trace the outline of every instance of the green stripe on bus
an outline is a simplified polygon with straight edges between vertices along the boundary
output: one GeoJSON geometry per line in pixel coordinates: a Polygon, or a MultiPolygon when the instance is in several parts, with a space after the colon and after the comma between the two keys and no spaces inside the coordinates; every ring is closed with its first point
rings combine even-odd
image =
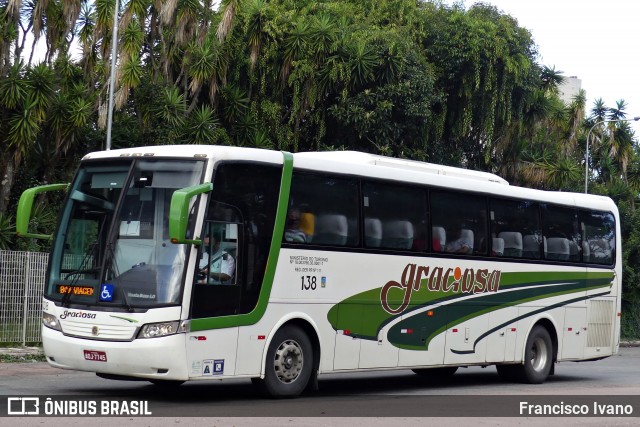
{"type": "MultiPolygon", "coordinates": [[[[511,301],[510,294],[521,295],[517,289],[530,287],[532,300],[548,297],[550,287],[557,289],[559,285],[564,293],[578,292],[610,286],[614,276],[613,272],[604,272],[530,272],[502,273],[500,281],[500,291],[496,292],[472,294],[449,291],[432,291],[428,289],[426,279],[423,279],[419,290],[413,291],[409,306],[399,314],[391,314],[384,310],[380,302],[381,288],[372,289],[352,296],[333,306],[328,313],[328,320],[335,330],[349,330],[351,335],[367,339],[376,339],[381,328],[401,316],[407,316],[413,311],[419,310],[429,305],[444,304],[448,305],[463,297],[469,298],[458,304],[476,305],[482,301],[488,301],[492,304],[503,299],[507,302],[511,301]],[[366,313],[361,312],[366,309],[366,313]]],[[[393,288],[389,291],[388,298],[389,304],[394,307],[399,307],[405,294],[401,288],[393,288]]]]}
{"type": "MultiPolygon", "coordinates": [[[[433,316],[426,316],[425,312],[416,314],[395,324],[390,330],[388,336],[389,341],[396,347],[414,350],[427,350],[432,339],[447,329],[454,327],[466,321],[497,310],[525,303],[537,301],[563,295],[570,296],[584,293],[589,290],[600,289],[604,286],[597,286],[586,288],[579,286],[556,285],[544,289],[548,291],[542,294],[534,288],[528,288],[502,294],[494,294],[468,301],[458,302],[439,307],[433,310],[433,316]],[[401,332],[410,329],[414,331],[411,335],[401,332]]],[[[569,303],[573,300],[557,303],[561,306],[569,303]]]]}
{"type": "Polygon", "coordinates": [[[229,327],[252,325],[258,322],[265,313],[273,284],[281,246],[282,239],[285,227],[292,176],[293,168],[293,154],[286,152],[282,152],[283,156],[283,165],[276,216],[273,233],[270,246],[269,256],[257,305],[250,313],[213,318],[195,319],[191,320],[191,331],[199,331],[211,329],[217,329],[229,327]]]}

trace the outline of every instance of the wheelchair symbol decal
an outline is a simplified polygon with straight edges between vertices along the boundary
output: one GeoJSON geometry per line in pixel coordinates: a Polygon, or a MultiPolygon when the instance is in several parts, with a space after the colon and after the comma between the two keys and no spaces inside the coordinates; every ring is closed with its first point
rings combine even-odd
{"type": "Polygon", "coordinates": [[[103,284],[101,287],[99,298],[100,301],[104,301],[108,302],[113,300],[114,292],[114,285],[110,284],[103,284]]]}

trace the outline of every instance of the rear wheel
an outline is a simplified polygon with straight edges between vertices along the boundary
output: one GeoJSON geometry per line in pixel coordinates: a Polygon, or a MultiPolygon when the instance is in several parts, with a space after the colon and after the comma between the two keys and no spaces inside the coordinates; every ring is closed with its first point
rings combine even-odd
{"type": "Polygon", "coordinates": [[[553,346],[551,338],[547,329],[537,324],[532,330],[527,340],[524,357],[524,364],[518,365],[518,372],[520,379],[524,382],[532,384],[539,384],[544,382],[551,372],[553,363],[553,346]]]}
{"type": "Polygon", "coordinates": [[[297,326],[289,325],[280,329],[275,335],[268,348],[265,370],[265,377],[261,384],[265,391],[273,397],[295,397],[303,392],[310,380],[313,367],[313,351],[311,342],[305,332],[297,326]]]}

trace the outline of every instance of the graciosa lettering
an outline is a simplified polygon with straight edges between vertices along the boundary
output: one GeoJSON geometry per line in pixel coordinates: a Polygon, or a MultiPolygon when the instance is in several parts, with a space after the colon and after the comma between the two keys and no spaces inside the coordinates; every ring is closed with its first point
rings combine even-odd
{"type": "Polygon", "coordinates": [[[414,264],[408,264],[403,271],[400,282],[391,280],[381,288],[380,295],[380,300],[383,308],[387,313],[395,315],[404,312],[409,305],[412,292],[420,290],[421,286],[425,285],[429,291],[435,292],[442,291],[442,292],[475,294],[489,292],[498,292],[500,285],[501,271],[484,269],[475,270],[470,268],[463,270],[459,267],[445,269],[441,267],[418,266],[414,264]],[[388,296],[391,288],[397,288],[404,291],[404,296],[400,305],[394,308],[390,306],[388,296]]]}

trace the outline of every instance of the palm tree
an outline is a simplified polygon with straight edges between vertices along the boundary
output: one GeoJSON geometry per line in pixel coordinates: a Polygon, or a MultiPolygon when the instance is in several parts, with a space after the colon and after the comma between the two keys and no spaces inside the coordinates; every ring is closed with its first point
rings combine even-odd
{"type": "Polygon", "coordinates": [[[189,116],[189,125],[186,132],[185,138],[186,142],[196,144],[214,144],[217,139],[217,133],[220,123],[216,118],[213,109],[206,105],[202,105],[189,116]]]}
{"type": "Polygon", "coordinates": [[[555,66],[551,67],[545,65],[542,67],[541,76],[541,81],[542,83],[541,88],[545,93],[558,94],[559,87],[566,79],[563,74],[564,72],[560,70],[556,70],[555,66]]]}
{"type": "Polygon", "coordinates": [[[250,69],[253,70],[259,57],[261,48],[269,37],[267,30],[267,24],[272,19],[271,14],[272,10],[265,0],[252,0],[247,4],[246,21],[246,38],[249,46],[250,54],[250,69]]]}
{"type": "Polygon", "coordinates": [[[604,121],[606,118],[609,111],[601,97],[594,100],[594,104],[592,108],[591,113],[589,117],[593,123],[600,121],[604,121]]]}
{"type": "Polygon", "coordinates": [[[3,156],[3,183],[0,193],[0,213],[5,211],[14,182],[16,173],[23,159],[34,144],[39,133],[53,94],[53,72],[44,64],[31,68],[23,68],[22,63],[19,62],[10,69],[9,79],[4,79],[0,85],[0,100],[3,114],[0,118],[0,132],[5,140],[3,156]]]}
{"type": "Polygon", "coordinates": [[[286,85],[292,67],[292,63],[302,57],[307,48],[310,36],[310,27],[306,19],[302,18],[298,18],[293,24],[293,26],[290,31],[286,34],[283,45],[282,54],[283,54],[281,70],[280,71],[280,77],[282,85],[286,85]]]}
{"type": "Polygon", "coordinates": [[[585,89],[580,89],[578,93],[573,98],[569,107],[569,121],[568,125],[569,129],[568,141],[573,149],[577,145],[578,133],[584,121],[585,117],[586,93],[585,89]]]}
{"type": "Polygon", "coordinates": [[[627,170],[629,162],[633,155],[634,145],[634,133],[628,122],[618,122],[616,126],[611,131],[611,136],[609,140],[608,148],[610,157],[612,158],[619,167],[622,176],[621,177],[624,182],[627,183],[627,170]]]}
{"type": "Polygon", "coordinates": [[[616,107],[610,108],[608,110],[608,120],[614,121],[615,120],[623,120],[626,116],[626,112],[627,104],[624,99],[616,100],[616,107]]]}
{"type": "Polygon", "coordinates": [[[217,29],[216,34],[218,39],[221,43],[225,41],[230,33],[231,33],[237,12],[240,6],[241,0],[224,0],[221,5],[224,9],[223,16],[217,29]]]}

